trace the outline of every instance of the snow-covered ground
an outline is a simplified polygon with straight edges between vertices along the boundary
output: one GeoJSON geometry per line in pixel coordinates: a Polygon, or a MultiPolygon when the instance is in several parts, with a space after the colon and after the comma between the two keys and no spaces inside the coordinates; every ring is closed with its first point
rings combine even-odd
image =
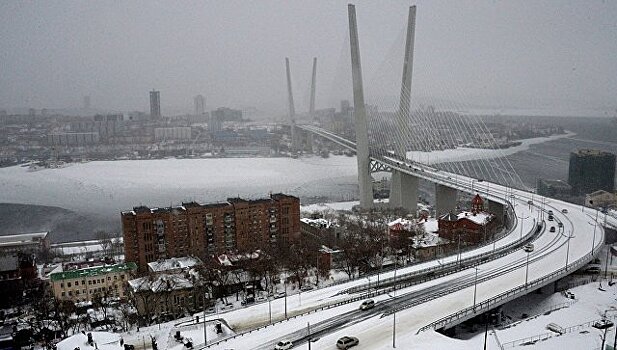
{"type": "Polygon", "coordinates": [[[413,160],[427,164],[436,164],[455,161],[467,161],[471,160],[496,158],[514,154],[518,152],[528,150],[531,145],[537,144],[562,138],[571,137],[576,133],[568,132],[564,134],[520,140],[521,144],[517,146],[511,147],[504,149],[486,149],[459,147],[460,148],[428,152],[421,152],[417,151],[407,152],[407,158],[413,160]]]}
{"type": "MultiPolygon", "coordinates": [[[[355,157],[335,156],[325,158],[315,157],[287,158],[233,158],[100,161],[73,164],[67,167],[31,172],[27,167],[15,166],[0,169],[0,190],[2,202],[56,206],[82,213],[94,213],[106,216],[113,215],[141,204],[154,207],[166,206],[188,200],[204,202],[222,201],[231,196],[242,196],[251,198],[264,197],[270,192],[283,192],[300,196],[355,197],[357,190],[357,165],[355,157]]],[[[524,140],[522,145],[502,150],[491,150],[463,148],[427,153],[410,153],[411,158],[432,162],[498,157],[528,149],[530,145],[573,135],[568,134],[524,140]]]]}

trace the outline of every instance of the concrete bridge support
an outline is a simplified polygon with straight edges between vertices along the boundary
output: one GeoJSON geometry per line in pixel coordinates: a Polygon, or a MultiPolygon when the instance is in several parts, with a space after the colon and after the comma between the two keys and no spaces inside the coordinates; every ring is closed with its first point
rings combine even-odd
{"type": "Polygon", "coordinates": [[[419,178],[393,170],[391,180],[390,197],[389,202],[391,208],[403,208],[410,212],[411,214],[416,215],[418,198],[418,184],[419,178]]]}
{"type": "Polygon", "coordinates": [[[298,139],[296,127],[295,116],[295,109],[292,88],[290,68],[289,58],[285,58],[286,66],[286,71],[288,94],[288,98],[289,118],[291,130],[291,150],[293,154],[297,151],[298,139]]]}
{"type": "Polygon", "coordinates": [[[457,202],[457,190],[453,188],[439,184],[435,184],[435,203],[436,213],[437,217],[444,214],[455,211],[457,202]]]}
{"type": "Polygon", "coordinates": [[[351,56],[354,104],[354,113],[356,137],[356,154],[358,169],[358,177],[360,197],[360,208],[367,209],[374,207],[373,198],[372,182],[370,174],[370,163],[368,143],[368,134],[365,105],[363,91],[363,87],[358,35],[355,6],[349,3],[348,10],[351,56]]]}

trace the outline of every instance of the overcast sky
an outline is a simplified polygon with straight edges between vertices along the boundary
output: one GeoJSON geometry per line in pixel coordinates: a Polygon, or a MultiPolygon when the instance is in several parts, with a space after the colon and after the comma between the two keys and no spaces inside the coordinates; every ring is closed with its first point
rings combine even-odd
{"type": "MultiPolygon", "coordinates": [[[[239,107],[254,106],[264,111],[281,112],[285,110],[286,95],[284,57],[290,57],[298,110],[306,109],[312,57],[318,57],[317,108],[327,107],[340,98],[351,98],[346,1],[125,1],[0,1],[0,110],[18,107],[59,108],[81,107],[83,95],[90,95],[93,107],[112,110],[148,110],[148,90],[160,89],[163,113],[192,112],[193,95],[202,94],[207,98],[207,110],[222,106],[239,107]]],[[[517,108],[596,108],[610,110],[617,108],[617,1],[484,1],[432,1],[356,1],[364,76],[369,100],[378,95],[394,95],[400,80],[404,30],[409,4],[418,4],[413,89],[416,100],[449,101],[468,107],[517,108]]]]}

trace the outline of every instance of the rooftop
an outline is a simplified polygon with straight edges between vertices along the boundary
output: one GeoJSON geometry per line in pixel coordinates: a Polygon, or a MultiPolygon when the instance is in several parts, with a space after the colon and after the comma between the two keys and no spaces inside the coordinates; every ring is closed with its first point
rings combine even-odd
{"type": "Polygon", "coordinates": [[[49,232],[40,232],[38,233],[27,233],[11,235],[0,236],[0,246],[20,244],[27,244],[38,243],[42,240],[47,238],[49,232]]]}
{"type": "Polygon", "coordinates": [[[188,257],[170,258],[148,263],[149,269],[154,272],[160,272],[167,271],[175,269],[184,269],[192,267],[198,265],[202,264],[201,260],[195,257],[186,256],[188,257]]]}
{"type": "Polygon", "coordinates": [[[112,265],[108,265],[89,268],[53,273],[50,276],[51,281],[58,281],[62,280],[96,276],[105,274],[109,273],[113,273],[127,271],[133,271],[137,269],[137,265],[133,262],[129,262],[127,263],[123,263],[112,265]]]}
{"type": "Polygon", "coordinates": [[[581,156],[616,156],[612,153],[595,149],[580,149],[571,153],[581,156]]]}

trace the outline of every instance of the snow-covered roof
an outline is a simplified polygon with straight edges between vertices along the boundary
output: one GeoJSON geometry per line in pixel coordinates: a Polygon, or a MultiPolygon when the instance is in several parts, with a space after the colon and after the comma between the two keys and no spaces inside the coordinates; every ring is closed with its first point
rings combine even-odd
{"type": "Polygon", "coordinates": [[[147,276],[127,281],[133,291],[150,291],[155,293],[163,291],[187,289],[193,288],[193,282],[188,278],[181,274],[162,274],[154,277],[152,276],[147,276]]]}
{"type": "Polygon", "coordinates": [[[487,212],[478,212],[474,214],[474,213],[468,211],[465,211],[461,212],[457,215],[459,220],[462,219],[467,219],[479,225],[484,225],[491,221],[493,219],[494,215],[487,212]]]}
{"type": "Polygon", "coordinates": [[[186,256],[188,257],[170,258],[148,263],[149,269],[153,272],[160,272],[178,269],[186,269],[197,265],[201,265],[202,263],[200,259],[196,257],[186,256]]]}
{"type": "Polygon", "coordinates": [[[422,225],[424,227],[424,231],[428,233],[434,233],[438,232],[438,222],[436,219],[432,218],[428,218],[427,220],[423,222],[419,222],[418,225],[422,225]]]}
{"type": "Polygon", "coordinates": [[[430,232],[428,232],[422,235],[413,237],[412,240],[413,241],[412,246],[414,248],[419,248],[426,247],[435,246],[441,243],[442,241],[438,234],[430,232]]]}
{"type": "Polygon", "coordinates": [[[8,235],[0,236],[0,246],[22,245],[25,244],[39,244],[40,241],[47,238],[48,232],[41,232],[37,233],[26,233],[22,234],[8,235]]]}
{"type": "Polygon", "coordinates": [[[107,332],[95,332],[91,332],[94,343],[92,346],[87,343],[88,338],[86,334],[80,333],[75,334],[57,343],[57,350],[73,350],[76,348],[83,350],[117,350],[121,348],[119,343],[121,338],[120,334],[116,334],[107,332]]]}
{"type": "Polygon", "coordinates": [[[312,226],[323,228],[329,228],[333,224],[330,221],[322,218],[313,219],[307,218],[301,218],[300,221],[312,226]]]}
{"type": "Polygon", "coordinates": [[[341,250],[335,249],[330,248],[324,245],[323,244],[319,250],[322,253],[329,254],[333,254],[342,252],[341,250]]]}
{"type": "Polygon", "coordinates": [[[399,218],[395,220],[388,223],[388,227],[391,229],[396,229],[400,227],[399,229],[410,230],[416,225],[414,221],[402,218],[399,218]]]}
{"type": "Polygon", "coordinates": [[[462,219],[466,219],[471,221],[479,225],[484,225],[490,222],[494,218],[493,214],[486,212],[481,212],[473,213],[469,211],[463,211],[457,214],[448,213],[441,216],[440,219],[441,220],[457,221],[462,219]]]}

